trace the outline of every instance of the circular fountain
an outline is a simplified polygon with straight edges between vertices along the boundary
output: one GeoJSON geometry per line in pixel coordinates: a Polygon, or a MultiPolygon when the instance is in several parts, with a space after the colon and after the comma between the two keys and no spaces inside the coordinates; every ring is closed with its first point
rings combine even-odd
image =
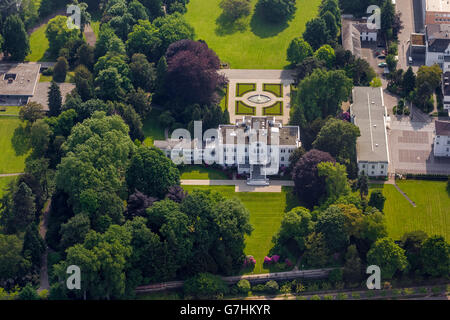
{"type": "Polygon", "coordinates": [[[253,103],[259,104],[263,104],[268,102],[272,100],[271,98],[265,95],[257,94],[259,95],[254,95],[249,97],[248,100],[249,101],[253,103]]]}

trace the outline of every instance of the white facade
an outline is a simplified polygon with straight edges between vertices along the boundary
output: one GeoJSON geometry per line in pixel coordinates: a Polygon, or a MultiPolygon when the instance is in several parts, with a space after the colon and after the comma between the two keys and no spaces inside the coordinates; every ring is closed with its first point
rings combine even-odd
{"type": "Polygon", "coordinates": [[[434,140],[434,156],[437,157],[450,157],[450,136],[439,136],[437,135],[434,140]]]}
{"type": "Polygon", "coordinates": [[[359,174],[364,174],[370,177],[374,177],[387,176],[388,174],[388,162],[375,162],[359,161],[358,164],[358,170],[359,174]]]}

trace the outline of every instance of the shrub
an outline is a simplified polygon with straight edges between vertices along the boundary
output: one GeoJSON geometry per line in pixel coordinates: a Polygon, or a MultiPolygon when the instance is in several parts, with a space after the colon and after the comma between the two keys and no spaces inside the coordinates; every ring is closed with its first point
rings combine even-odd
{"type": "Polygon", "coordinates": [[[334,269],[331,271],[330,272],[328,276],[328,280],[332,283],[335,284],[339,282],[342,282],[343,278],[343,270],[341,269],[334,269]]]}
{"type": "Polygon", "coordinates": [[[305,288],[302,283],[298,283],[295,288],[295,292],[298,293],[304,292],[305,290],[305,288]]]}
{"type": "Polygon", "coordinates": [[[197,275],[188,279],[184,283],[184,291],[185,295],[188,295],[202,299],[206,299],[217,298],[224,294],[228,291],[228,287],[221,277],[207,273],[201,273],[197,275]]]}
{"type": "Polygon", "coordinates": [[[372,290],[368,291],[366,291],[366,294],[365,292],[367,298],[370,298],[375,296],[375,292],[372,290]]]}
{"type": "Polygon", "coordinates": [[[285,283],[285,284],[281,286],[280,291],[282,293],[286,295],[290,293],[291,293],[292,289],[291,284],[289,283],[285,283]]]}
{"type": "Polygon", "coordinates": [[[43,290],[38,294],[41,300],[47,300],[49,295],[49,291],[45,289],[43,290]]]}
{"type": "Polygon", "coordinates": [[[263,284],[259,284],[253,287],[253,292],[264,292],[265,290],[265,286],[263,284]]]}
{"type": "Polygon", "coordinates": [[[348,298],[347,294],[343,293],[338,293],[336,296],[336,300],[346,300],[348,298]]]}
{"type": "Polygon", "coordinates": [[[325,300],[333,300],[333,296],[331,295],[324,295],[323,298],[325,300]]]}
{"type": "Polygon", "coordinates": [[[392,294],[393,296],[397,296],[401,294],[401,290],[399,289],[394,289],[393,291],[392,289],[392,294]]]}
{"type": "Polygon", "coordinates": [[[313,283],[307,286],[307,291],[311,292],[318,291],[319,289],[319,285],[317,283],[313,283]]]}
{"type": "Polygon", "coordinates": [[[427,288],[423,287],[422,287],[418,289],[418,292],[422,294],[424,294],[428,293],[428,292],[427,288]]]}
{"type": "Polygon", "coordinates": [[[271,257],[273,263],[278,263],[280,256],[278,255],[273,255],[272,258],[271,257]]]}
{"type": "Polygon", "coordinates": [[[272,259],[270,257],[266,256],[264,259],[264,264],[271,264],[272,263],[272,259]]]}
{"type": "Polygon", "coordinates": [[[305,300],[308,299],[304,296],[297,296],[296,299],[299,300],[305,300]]]}
{"type": "Polygon", "coordinates": [[[269,293],[275,293],[279,290],[279,286],[277,282],[273,280],[269,280],[265,285],[265,291],[267,291],[269,293]]]}
{"type": "Polygon", "coordinates": [[[331,284],[327,282],[323,282],[322,285],[322,289],[325,290],[329,290],[333,287],[332,286],[331,284]]]}
{"type": "Polygon", "coordinates": [[[356,292],[355,292],[353,293],[352,294],[352,298],[355,299],[360,299],[360,294],[356,292]]]}
{"type": "Polygon", "coordinates": [[[414,294],[414,289],[410,288],[404,288],[403,290],[403,294],[407,296],[410,295],[414,294]]]}
{"type": "Polygon", "coordinates": [[[241,279],[237,284],[238,291],[241,293],[248,294],[249,291],[251,290],[251,286],[249,281],[245,279],[241,279]]]}
{"type": "Polygon", "coordinates": [[[313,295],[311,298],[311,300],[321,300],[320,296],[318,295],[313,295]]]}
{"type": "Polygon", "coordinates": [[[50,67],[46,69],[45,68],[42,72],[42,75],[49,76],[53,75],[53,69],[54,68],[50,67]]]}
{"type": "Polygon", "coordinates": [[[392,288],[392,286],[390,282],[386,281],[383,283],[383,289],[388,290],[392,288]]]}
{"type": "Polygon", "coordinates": [[[432,290],[431,290],[434,295],[438,295],[439,294],[443,291],[441,287],[433,287],[432,290]]]}
{"type": "Polygon", "coordinates": [[[55,66],[54,65],[53,74],[53,80],[57,82],[63,82],[65,81],[68,69],[68,64],[67,60],[63,57],[59,57],[55,66]]]}
{"type": "Polygon", "coordinates": [[[38,295],[36,290],[28,283],[20,292],[18,296],[19,298],[19,300],[39,300],[39,295],[38,295]]]}

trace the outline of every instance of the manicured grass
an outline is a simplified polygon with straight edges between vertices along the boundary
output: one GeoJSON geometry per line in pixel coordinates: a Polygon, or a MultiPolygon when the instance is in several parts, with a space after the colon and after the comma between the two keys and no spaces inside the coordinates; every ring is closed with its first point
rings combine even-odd
{"type": "Polygon", "coordinates": [[[389,236],[398,241],[406,231],[422,230],[426,232],[430,235],[440,234],[450,240],[450,196],[446,190],[446,182],[414,180],[407,181],[397,181],[398,186],[417,204],[415,208],[399,193],[393,185],[371,185],[372,191],[376,188],[381,188],[383,193],[387,199],[385,205],[384,211],[386,219],[389,236]]]}
{"type": "Polygon", "coordinates": [[[237,83],[236,86],[236,95],[237,97],[241,97],[245,94],[256,90],[256,84],[241,83],[237,83]]]}
{"type": "MultiPolygon", "coordinates": [[[[187,6],[186,20],[194,27],[196,34],[196,39],[203,39],[218,55],[222,61],[229,63],[231,68],[246,69],[281,69],[289,64],[286,59],[286,51],[292,39],[301,36],[305,29],[306,22],[316,17],[321,0],[297,0],[297,9],[294,17],[291,21],[278,24],[272,24],[265,21],[259,13],[252,12],[247,29],[242,32],[231,32],[221,25],[218,19],[221,15],[223,10],[218,7],[221,0],[191,0],[187,6]]],[[[252,9],[259,0],[251,0],[252,9]]]]}
{"type": "Polygon", "coordinates": [[[181,169],[181,179],[190,180],[227,180],[228,178],[226,174],[223,171],[209,167],[198,165],[187,165],[181,169]]]}
{"type": "Polygon", "coordinates": [[[14,177],[0,177],[0,198],[2,197],[5,192],[7,187],[9,183],[17,178],[18,177],[12,176],[14,177]]]}
{"type": "Polygon", "coordinates": [[[17,117],[0,117],[0,174],[17,173],[23,172],[25,166],[24,162],[29,152],[29,146],[23,129],[21,126],[21,120],[17,117]]]}
{"type": "Polygon", "coordinates": [[[100,21],[93,21],[91,22],[91,26],[93,30],[93,31],[97,38],[98,38],[100,30],[100,21]]]}
{"type": "Polygon", "coordinates": [[[143,143],[147,146],[153,146],[153,141],[156,140],[164,140],[165,138],[164,129],[160,124],[158,120],[158,118],[161,112],[159,110],[153,109],[148,115],[146,119],[143,122],[143,128],[145,139],[143,143]]]}
{"type": "Polygon", "coordinates": [[[277,97],[280,97],[280,99],[283,95],[283,86],[280,84],[263,84],[263,91],[269,92],[273,94],[277,97]]]}
{"type": "Polygon", "coordinates": [[[269,254],[270,249],[273,247],[272,238],[279,230],[284,213],[299,205],[292,195],[292,188],[283,188],[282,193],[257,193],[249,192],[235,193],[235,186],[183,186],[184,190],[191,191],[195,189],[216,191],[222,193],[225,197],[230,198],[237,197],[250,212],[250,222],[254,229],[251,235],[246,238],[246,244],[245,253],[248,255],[253,255],[256,260],[256,264],[254,269],[251,273],[257,274],[260,273],[268,273],[270,270],[263,266],[264,257],[269,254]]]}
{"type": "Polygon", "coordinates": [[[269,115],[282,116],[283,114],[283,102],[279,101],[272,105],[273,106],[265,107],[263,109],[263,115],[269,115]]]}
{"type": "Polygon", "coordinates": [[[236,101],[236,105],[235,114],[238,115],[255,115],[256,111],[255,107],[249,106],[244,103],[245,102],[240,101],[236,101]]]}
{"type": "Polygon", "coordinates": [[[222,111],[225,111],[228,107],[228,94],[229,92],[228,83],[223,91],[222,89],[221,92],[218,94],[221,94],[222,98],[220,104],[222,111]]]}
{"type": "Polygon", "coordinates": [[[0,106],[0,110],[7,109],[4,111],[0,111],[0,116],[7,115],[13,115],[17,116],[19,115],[20,107],[16,106],[0,106]]]}
{"type": "Polygon", "coordinates": [[[49,47],[49,43],[47,39],[45,34],[45,30],[48,24],[44,24],[31,34],[30,39],[29,37],[31,53],[26,57],[26,61],[48,61],[49,59],[45,55],[45,54],[49,47]]]}
{"type": "MultiPolygon", "coordinates": [[[[75,75],[74,71],[68,71],[64,82],[67,83],[75,83],[75,79],[74,78],[75,75]]],[[[50,82],[53,80],[53,76],[48,76],[41,74],[40,77],[39,82],[50,82]]]]}

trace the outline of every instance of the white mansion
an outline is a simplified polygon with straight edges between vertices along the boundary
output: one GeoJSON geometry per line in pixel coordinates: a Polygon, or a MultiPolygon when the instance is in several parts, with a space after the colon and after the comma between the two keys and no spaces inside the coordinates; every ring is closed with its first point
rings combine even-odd
{"type": "Polygon", "coordinates": [[[239,174],[249,174],[248,185],[269,185],[267,176],[278,174],[280,168],[289,166],[289,158],[292,152],[301,146],[300,137],[300,130],[298,126],[285,126],[273,117],[244,116],[242,120],[237,120],[236,125],[219,125],[219,129],[211,129],[206,131],[199,143],[198,137],[191,140],[190,135],[185,133],[185,130],[175,130],[172,134],[172,139],[161,141],[155,141],[154,145],[164,151],[175,163],[196,164],[206,163],[210,164],[215,163],[227,167],[236,167],[239,174]]]}

